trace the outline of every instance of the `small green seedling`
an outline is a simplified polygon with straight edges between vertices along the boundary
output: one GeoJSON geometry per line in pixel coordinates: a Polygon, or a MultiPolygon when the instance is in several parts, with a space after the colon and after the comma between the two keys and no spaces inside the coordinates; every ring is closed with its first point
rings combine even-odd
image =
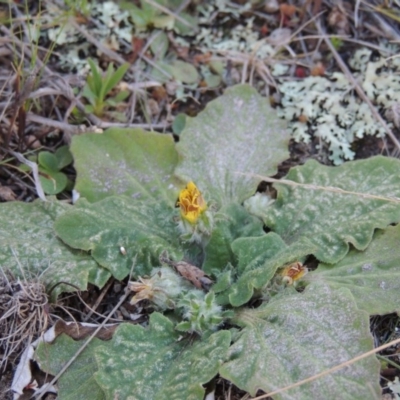
{"type": "Polygon", "coordinates": [[[175,17],[173,13],[167,11],[176,8],[176,1],[160,0],[153,1],[141,0],[138,5],[133,4],[133,2],[124,1],[120,4],[121,8],[128,11],[135,27],[136,32],[140,32],[152,30],[155,28],[162,29],[173,30],[182,35],[192,34],[199,29],[196,18],[185,12],[179,13],[179,18],[175,17]]]}
{"type": "MultiPolygon", "coordinates": [[[[72,189],[73,184],[68,178],[66,174],[60,171],[73,162],[73,158],[71,152],[70,154],[69,146],[62,146],[54,153],[47,151],[42,151],[38,153],[38,155],[29,156],[28,159],[38,164],[39,174],[39,178],[44,192],[48,195],[55,195],[60,193],[66,189],[72,189]]],[[[21,171],[30,172],[30,167],[22,163],[19,168],[21,171]]]]}
{"type": "Polygon", "coordinates": [[[111,92],[122,79],[129,67],[129,64],[121,65],[116,71],[114,68],[113,63],[110,63],[104,76],[102,76],[98,68],[92,59],[88,59],[88,61],[91,71],[87,78],[87,82],[83,90],[83,96],[88,100],[90,104],[86,106],[86,111],[89,113],[93,113],[100,117],[103,115],[107,106],[114,106],[126,99],[129,95],[129,91],[125,90],[120,91],[116,96],[106,99],[107,95],[111,92]]]}
{"type": "Polygon", "coordinates": [[[62,146],[54,153],[43,151],[38,154],[39,176],[44,192],[49,195],[54,195],[60,193],[68,187],[71,183],[65,173],[61,172],[61,170],[70,164],[73,159],[68,146],[62,146]]]}
{"type": "Polygon", "coordinates": [[[167,15],[161,11],[157,8],[150,4],[145,1],[140,1],[140,7],[133,4],[125,4],[125,6],[131,13],[132,19],[137,30],[145,30],[155,28],[164,28],[171,29],[173,28],[175,19],[172,15],[167,15]]]}
{"type": "Polygon", "coordinates": [[[49,195],[56,195],[66,189],[71,183],[65,173],[60,171],[71,163],[73,159],[68,146],[62,146],[54,153],[43,151],[38,154],[38,158],[39,176],[44,192],[49,195]]]}

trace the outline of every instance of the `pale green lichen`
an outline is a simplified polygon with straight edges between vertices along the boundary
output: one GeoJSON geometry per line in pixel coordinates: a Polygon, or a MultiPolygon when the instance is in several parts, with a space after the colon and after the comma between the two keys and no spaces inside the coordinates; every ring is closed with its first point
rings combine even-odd
{"type": "MultiPolygon", "coordinates": [[[[339,164],[346,160],[352,160],[355,154],[352,148],[353,142],[368,135],[380,137],[384,136],[386,132],[381,124],[375,120],[367,104],[358,97],[350,81],[341,73],[335,72],[326,77],[308,77],[300,81],[288,81],[279,85],[279,90],[281,94],[281,107],[278,114],[289,121],[289,128],[295,141],[309,143],[314,136],[327,144],[330,152],[330,158],[334,164],[339,164]]],[[[360,82],[365,92],[373,103],[383,114],[400,102],[400,78],[398,74],[400,67],[400,58],[385,59],[382,55],[374,58],[371,50],[365,49],[359,49],[348,63],[355,71],[354,76],[360,82]]],[[[394,125],[388,121],[389,127],[394,125]]]]}

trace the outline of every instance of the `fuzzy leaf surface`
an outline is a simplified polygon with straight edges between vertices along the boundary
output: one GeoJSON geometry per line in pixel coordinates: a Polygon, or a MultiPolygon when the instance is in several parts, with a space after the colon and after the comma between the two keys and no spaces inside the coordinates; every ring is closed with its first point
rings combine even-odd
{"type": "Polygon", "coordinates": [[[148,328],[144,328],[138,325],[124,324],[117,329],[112,340],[96,350],[96,357],[100,370],[95,374],[95,378],[106,394],[106,400],[132,398],[133,393],[136,400],[162,400],[166,399],[175,400],[203,400],[205,391],[202,385],[211,380],[217,373],[220,366],[225,359],[230,342],[230,334],[227,330],[218,332],[205,339],[198,339],[191,343],[186,340],[178,340],[180,334],[174,330],[174,325],[170,320],[158,313],[153,313],[150,318],[150,324],[148,328]]]}
{"type": "MultiPolygon", "coordinates": [[[[271,206],[266,208],[264,218],[265,224],[281,236],[286,243],[290,244],[298,241],[300,237],[306,237],[319,248],[314,255],[321,261],[328,263],[336,263],[348,253],[350,243],[358,250],[364,250],[370,243],[375,228],[385,228],[390,224],[400,222],[400,202],[367,198],[358,194],[354,194],[280,184],[276,184],[278,195],[276,200],[271,206]]],[[[291,169],[285,179],[304,184],[309,184],[322,187],[335,187],[345,191],[388,197],[400,197],[400,160],[381,156],[377,156],[369,159],[349,162],[337,167],[330,167],[321,165],[312,159],[302,166],[291,169]]]]}
{"type": "Polygon", "coordinates": [[[179,259],[181,255],[178,239],[179,235],[173,218],[174,209],[164,202],[151,201],[147,202],[137,200],[124,196],[112,196],[95,203],[90,203],[84,199],[80,200],[73,208],[58,218],[55,224],[55,229],[58,236],[71,247],[91,252],[92,257],[102,266],[111,272],[115,278],[122,279],[126,277],[133,267],[133,276],[143,275],[149,273],[153,267],[159,265],[158,259],[161,252],[165,249],[173,259],[179,259]],[[121,247],[125,247],[126,255],[120,252],[121,247]]]}
{"type": "MultiPolygon", "coordinates": [[[[368,314],[358,309],[350,292],[346,289],[333,289],[326,285],[310,285],[304,293],[289,292],[276,296],[267,304],[253,310],[245,309],[238,313],[236,322],[244,327],[238,339],[230,348],[230,360],[220,368],[220,374],[240,388],[247,391],[254,397],[258,389],[271,392],[312,376],[344,362],[373,349],[373,340],[370,334],[368,314]]],[[[334,373],[273,396],[274,399],[285,400],[333,399],[350,400],[376,400],[381,398],[379,379],[380,366],[374,355],[334,373]]]]}
{"type": "MultiPolygon", "coordinates": [[[[88,281],[100,287],[104,285],[110,276],[109,272],[100,266],[85,252],[72,249],[56,237],[53,226],[56,218],[73,208],[65,204],[50,201],[46,202],[36,201],[32,203],[12,202],[1,204],[0,209],[0,240],[1,244],[0,253],[0,264],[3,270],[9,270],[18,277],[36,277],[40,275],[47,287],[63,281],[74,285],[85,291],[88,281]]],[[[76,290],[72,286],[61,285],[55,288],[54,293],[58,294],[64,291],[76,290]]]]}
{"type": "Polygon", "coordinates": [[[212,233],[209,241],[205,249],[205,258],[202,269],[209,274],[216,273],[223,270],[229,262],[236,266],[236,261],[235,256],[232,250],[232,242],[239,237],[254,236],[264,236],[263,225],[261,220],[248,213],[245,208],[237,204],[232,203],[222,208],[216,216],[216,225],[212,233]]]}
{"type": "Polygon", "coordinates": [[[318,284],[325,283],[335,288],[347,287],[352,294],[359,308],[365,310],[371,315],[378,314],[382,315],[400,311],[400,266],[399,262],[400,256],[400,225],[375,232],[372,242],[364,252],[352,250],[336,265],[320,264],[316,270],[305,276],[304,281],[310,283],[314,282],[318,284]]]}
{"type": "Polygon", "coordinates": [[[80,194],[91,202],[97,201],[109,196],[123,194],[133,198],[142,198],[151,199],[156,198],[173,203],[176,199],[178,188],[178,180],[172,176],[178,157],[172,136],[136,129],[110,128],[102,134],[86,134],[72,137],[71,151],[74,157],[77,174],[76,189],[80,194]]]}
{"type": "Polygon", "coordinates": [[[239,276],[237,280],[228,290],[229,300],[233,306],[238,307],[248,302],[253,295],[255,290],[261,289],[266,286],[273,277],[278,269],[289,263],[299,261],[311,253],[315,250],[315,246],[307,240],[301,240],[289,246],[288,247],[277,234],[271,232],[265,236],[254,238],[239,238],[232,243],[232,248],[238,260],[238,272],[239,276]]]}
{"type": "MultiPolygon", "coordinates": [[[[94,373],[98,370],[94,355],[94,350],[104,343],[101,339],[94,338],[79,356],[75,360],[58,381],[58,386],[59,390],[57,399],[62,400],[105,400],[105,394],[94,378],[94,373]]],[[[51,344],[42,342],[35,352],[35,358],[40,364],[41,370],[52,375],[57,375],[64,366],[80,348],[84,342],[74,340],[66,334],[62,334],[51,344]]]]}
{"type": "Polygon", "coordinates": [[[254,88],[248,85],[237,85],[226,90],[224,95],[209,103],[204,110],[196,118],[187,118],[186,125],[180,136],[180,140],[176,147],[181,157],[176,172],[177,176],[186,181],[191,180],[212,199],[220,205],[236,202],[241,203],[255,192],[260,178],[250,174],[272,175],[276,173],[278,164],[288,158],[288,148],[289,134],[285,129],[285,123],[276,116],[276,111],[269,106],[266,99],[261,97],[254,88]]]}

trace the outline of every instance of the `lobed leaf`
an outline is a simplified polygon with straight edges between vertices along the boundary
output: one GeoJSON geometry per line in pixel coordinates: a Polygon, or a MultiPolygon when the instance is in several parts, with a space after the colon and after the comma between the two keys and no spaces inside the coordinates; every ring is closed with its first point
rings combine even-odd
{"type": "Polygon", "coordinates": [[[278,269],[289,263],[298,261],[315,251],[315,246],[307,240],[300,240],[288,247],[277,234],[272,232],[264,236],[255,238],[239,238],[232,243],[232,248],[238,259],[238,273],[240,274],[237,280],[230,288],[228,292],[230,302],[233,306],[238,307],[246,303],[252,298],[254,291],[262,289],[266,286],[273,277],[278,269]]]}
{"type": "Polygon", "coordinates": [[[159,265],[159,256],[165,249],[173,259],[181,259],[182,255],[178,239],[179,235],[173,214],[174,209],[162,201],[152,201],[146,202],[137,200],[124,196],[115,196],[106,198],[93,204],[84,199],[80,200],[75,207],[59,217],[55,224],[55,229],[58,236],[71,247],[91,252],[92,257],[102,266],[111,272],[116,279],[123,279],[132,271],[134,276],[139,276],[150,273],[152,268],[159,265]],[[121,246],[125,249],[126,253],[120,251],[121,246]]]}
{"type": "Polygon", "coordinates": [[[325,283],[336,289],[343,288],[348,288],[352,294],[359,308],[366,311],[371,315],[378,314],[400,313],[400,267],[399,263],[400,255],[400,224],[375,233],[372,241],[365,251],[352,250],[336,265],[320,264],[316,270],[310,273],[304,278],[305,282],[320,284],[325,283]]]}
{"type": "Polygon", "coordinates": [[[158,313],[153,313],[150,318],[150,324],[148,328],[144,328],[138,325],[124,324],[117,329],[112,340],[96,350],[96,359],[100,370],[95,373],[95,378],[106,394],[106,399],[127,399],[133,397],[137,400],[162,400],[166,399],[173,400],[203,400],[205,391],[202,385],[211,380],[217,373],[220,366],[225,359],[230,342],[230,331],[221,331],[214,334],[205,339],[198,339],[191,343],[188,339],[179,341],[180,334],[174,330],[174,325],[170,320],[158,313]]]}
{"type": "Polygon", "coordinates": [[[216,225],[211,235],[210,239],[205,248],[205,257],[202,268],[208,274],[217,273],[225,269],[228,263],[236,266],[236,259],[231,246],[233,241],[238,238],[244,236],[261,236],[265,235],[262,222],[260,219],[253,216],[248,213],[245,208],[237,204],[232,203],[222,208],[216,216],[216,225]]]}
{"type": "Polygon", "coordinates": [[[166,200],[173,204],[177,196],[179,183],[177,179],[172,176],[178,157],[172,137],[168,135],[151,132],[146,132],[140,129],[132,129],[112,128],[101,134],[86,134],[74,137],[71,146],[77,172],[76,190],[80,192],[81,196],[92,202],[100,200],[109,196],[124,194],[133,198],[160,199],[166,200]]]}
{"type": "MultiPolygon", "coordinates": [[[[63,373],[58,381],[58,394],[57,399],[62,400],[105,400],[105,394],[94,378],[94,374],[98,369],[95,359],[94,350],[104,343],[101,339],[94,338],[83,351],[74,361],[68,369],[63,373]]],[[[41,342],[35,352],[35,360],[39,363],[41,370],[54,376],[58,374],[64,366],[81,347],[83,342],[74,340],[66,334],[61,334],[52,344],[41,342]]]]}
{"type": "Polygon", "coordinates": [[[270,206],[265,209],[264,220],[266,225],[281,236],[285,242],[289,244],[294,243],[302,237],[306,237],[319,248],[314,255],[320,260],[327,263],[335,263],[342,259],[348,252],[350,244],[359,250],[364,250],[370,243],[375,228],[385,228],[390,224],[400,222],[400,202],[396,201],[384,200],[364,197],[363,194],[390,197],[400,197],[400,160],[381,156],[368,159],[346,163],[337,167],[330,167],[321,165],[312,159],[302,166],[293,168],[285,179],[303,184],[314,185],[313,187],[290,186],[282,184],[276,184],[278,195],[276,201],[270,206]],[[340,191],[331,191],[332,187],[336,187],[340,191]],[[323,190],[315,186],[325,187],[329,190],[323,190]],[[348,191],[353,193],[345,193],[341,191],[348,191]]]}
{"type": "Polygon", "coordinates": [[[196,118],[187,118],[185,127],[181,134],[177,148],[181,158],[175,172],[177,176],[186,181],[193,180],[197,186],[202,188],[220,205],[236,202],[241,203],[254,193],[260,180],[254,173],[272,175],[276,173],[278,164],[288,157],[287,148],[290,134],[284,129],[285,123],[277,117],[275,111],[270,106],[265,99],[260,96],[255,89],[248,85],[238,85],[226,90],[224,95],[209,103],[204,110],[196,118]]]}
{"type": "MultiPolygon", "coordinates": [[[[53,228],[54,220],[73,207],[53,201],[46,202],[36,201],[32,203],[11,202],[2,204],[0,208],[0,240],[2,244],[0,251],[0,264],[3,270],[10,270],[16,277],[27,278],[40,276],[48,288],[59,282],[67,282],[85,291],[88,281],[100,287],[104,285],[110,276],[109,272],[97,264],[86,252],[74,250],[66,245],[57,238],[53,228]]],[[[55,288],[54,293],[57,294],[62,292],[75,290],[72,286],[60,285],[55,288]]]]}
{"type": "MultiPolygon", "coordinates": [[[[230,360],[220,368],[221,376],[231,381],[240,388],[247,391],[254,396],[259,388],[268,393],[313,376],[373,349],[373,339],[369,331],[369,321],[368,314],[358,309],[350,292],[346,289],[335,290],[324,284],[309,286],[304,293],[288,292],[275,297],[268,303],[256,309],[243,309],[237,314],[236,322],[244,327],[237,341],[230,347],[230,360]]],[[[380,366],[375,356],[370,356],[348,367],[326,376],[273,396],[274,399],[287,400],[331,399],[352,400],[376,400],[381,398],[379,379],[380,366]]]]}

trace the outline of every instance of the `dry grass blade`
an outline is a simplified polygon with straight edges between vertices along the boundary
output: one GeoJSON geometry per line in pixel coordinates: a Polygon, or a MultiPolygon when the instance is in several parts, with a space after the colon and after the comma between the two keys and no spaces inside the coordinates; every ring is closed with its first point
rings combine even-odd
{"type": "Polygon", "coordinates": [[[46,197],[39,178],[39,172],[38,165],[34,162],[27,160],[22,154],[9,150],[10,154],[11,154],[18,159],[21,163],[25,164],[31,168],[34,180],[36,191],[39,198],[44,201],[47,201],[46,197]]]}
{"type": "Polygon", "coordinates": [[[1,270],[0,271],[0,348],[3,354],[0,364],[0,370],[4,368],[9,361],[11,356],[17,357],[31,341],[37,338],[47,328],[48,322],[48,301],[44,285],[39,281],[23,281],[14,278],[12,274],[8,274],[1,270]]]}

